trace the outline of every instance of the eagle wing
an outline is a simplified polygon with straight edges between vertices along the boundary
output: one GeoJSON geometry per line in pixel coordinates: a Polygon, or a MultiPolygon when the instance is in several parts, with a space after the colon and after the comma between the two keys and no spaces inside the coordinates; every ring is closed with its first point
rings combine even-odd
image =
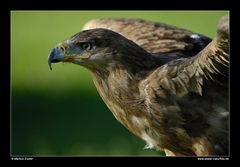
{"type": "Polygon", "coordinates": [[[146,80],[153,81],[157,81],[158,85],[169,90],[173,94],[180,96],[182,96],[190,92],[194,92],[202,96],[202,88],[204,80],[211,80],[220,84],[221,85],[225,85],[229,83],[223,81],[227,81],[228,76],[229,62],[229,42],[228,17],[223,17],[220,21],[218,25],[218,29],[217,34],[213,41],[200,52],[196,55],[194,57],[177,59],[169,62],[155,70],[146,80]]]}
{"type": "Polygon", "coordinates": [[[195,154],[203,155],[216,154],[211,150],[215,150],[219,154],[226,154],[228,147],[228,83],[229,61],[229,25],[228,16],[221,19],[217,27],[217,34],[210,44],[206,47],[194,57],[176,59],[167,63],[153,71],[141,84],[140,87],[145,98],[146,106],[148,106],[148,110],[153,116],[153,118],[169,130],[167,131],[166,135],[170,135],[172,130],[175,135],[181,128],[181,134],[177,134],[182,138],[180,141],[187,137],[191,138],[198,137],[195,144],[192,145],[192,150],[196,150],[195,154]],[[200,153],[198,147],[207,148],[210,150],[204,150],[200,153]],[[209,142],[212,144],[209,148],[209,142]],[[205,141],[205,147],[203,141],[205,141]]]}
{"type": "Polygon", "coordinates": [[[173,57],[177,55],[182,57],[186,57],[195,55],[205,47],[211,40],[210,38],[203,35],[191,32],[191,31],[172,26],[166,24],[153,22],[140,19],[125,19],[127,18],[119,19],[113,19],[97,19],[91,20],[84,25],[83,30],[98,28],[105,28],[117,32],[136,43],[147,51],[151,53],[157,54],[162,53],[170,53],[175,52],[175,54],[168,54],[168,56],[173,56],[173,57]]]}

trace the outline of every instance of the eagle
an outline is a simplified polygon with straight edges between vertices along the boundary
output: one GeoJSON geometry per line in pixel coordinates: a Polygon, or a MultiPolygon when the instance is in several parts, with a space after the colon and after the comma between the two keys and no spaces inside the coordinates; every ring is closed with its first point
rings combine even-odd
{"type": "Polygon", "coordinates": [[[86,23],[82,31],[74,35],[58,44],[52,49],[48,58],[48,64],[52,70],[52,63],[63,62],[67,62],[82,66],[86,68],[91,72],[93,81],[97,90],[105,103],[116,119],[131,132],[146,142],[145,148],[152,148],[165,151],[167,156],[206,156],[229,155],[229,149],[229,35],[229,16],[224,16],[218,21],[216,36],[212,39],[208,37],[188,30],[165,24],[139,19],[113,18],[95,19],[86,23]]]}

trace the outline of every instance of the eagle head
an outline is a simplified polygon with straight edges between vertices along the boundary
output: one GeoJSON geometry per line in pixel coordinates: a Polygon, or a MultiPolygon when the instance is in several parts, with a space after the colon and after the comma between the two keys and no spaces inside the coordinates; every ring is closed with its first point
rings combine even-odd
{"type": "Polygon", "coordinates": [[[122,66],[138,62],[138,58],[140,63],[145,62],[140,58],[142,54],[143,56],[143,60],[147,53],[146,51],[130,40],[119,34],[113,31],[105,29],[100,28],[96,29],[86,30],[76,34],[64,41],[60,43],[52,49],[48,58],[48,63],[51,70],[52,68],[50,64],[60,62],[68,62],[80,65],[85,67],[92,71],[97,71],[101,70],[105,68],[114,67],[121,65],[122,66]]]}

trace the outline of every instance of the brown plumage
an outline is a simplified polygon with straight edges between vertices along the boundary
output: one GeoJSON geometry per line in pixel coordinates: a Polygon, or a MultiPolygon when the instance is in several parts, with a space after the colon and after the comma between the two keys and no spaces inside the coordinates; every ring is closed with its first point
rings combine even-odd
{"type": "Polygon", "coordinates": [[[52,51],[49,57],[49,63],[63,61],[82,65],[91,71],[96,88],[106,104],[117,120],[133,133],[147,142],[147,147],[165,151],[167,155],[228,155],[228,68],[229,64],[228,31],[228,17],[224,17],[219,23],[216,37],[212,40],[202,35],[185,30],[163,24],[149,22],[141,20],[123,19],[111,19],[95,20],[86,24],[85,29],[92,29],[83,31],[73,36],[56,46],[52,51]],[[104,28],[112,29],[113,31],[104,28]]]}
{"type": "Polygon", "coordinates": [[[131,40],[143,48],[147,51],[151,53],[168,53],[169,56],[175,56],[175,54],[169,54],[173,52],[177,52],[183,56],[186,57],[195,55],[207,45],[212,40],[207,37],[200,34],[194,33],[188,30],[161,23],[152,22],[140,19],[96,19],[88,22],[84,25],[83,30],[98,28],[105,28],[119,33],[125,37],[131,40]]]}

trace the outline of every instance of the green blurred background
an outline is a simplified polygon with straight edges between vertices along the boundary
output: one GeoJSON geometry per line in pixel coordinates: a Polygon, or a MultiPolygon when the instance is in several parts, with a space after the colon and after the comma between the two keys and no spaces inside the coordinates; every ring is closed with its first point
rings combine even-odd
{"type": "Polygon", "coordinates": [[[212,37],[215,35],[217,21],[221,16],[226,15],[229,11],[11,11],[11,84],[12,88],[11,95],[11,147],[12,155],[49,155],[53,156],[58,155],[161,155],[164,153],[153,150],[143,150],[145,142],[133,135],[119,123],[115,119],[101,99],[94,86],[89,72],[80,66],[67,64],[53,64],[53,71],[50,71],[47,62],[48,55],[51,49],[58,43],[80,31],[85,22],[95,18],[123,17],[130,18],[140,18],[169,24],[188,29],[212,37]]]}

